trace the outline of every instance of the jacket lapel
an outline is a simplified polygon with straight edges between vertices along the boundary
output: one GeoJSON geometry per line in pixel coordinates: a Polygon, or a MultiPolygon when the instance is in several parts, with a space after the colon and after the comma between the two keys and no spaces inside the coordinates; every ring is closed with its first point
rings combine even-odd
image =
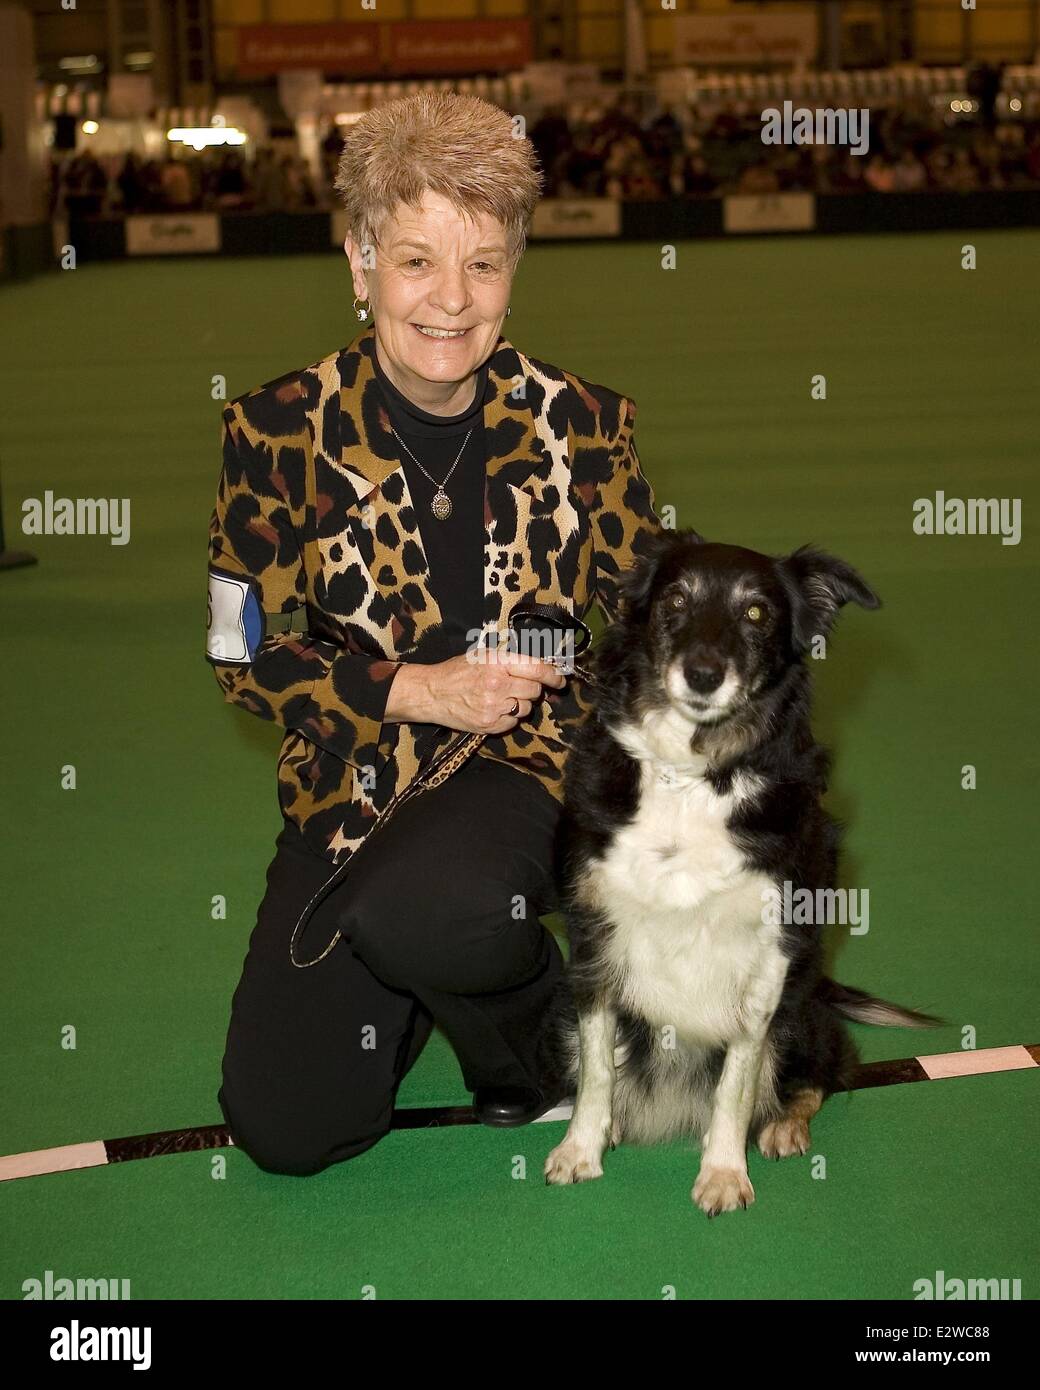
{"type": "MultiPolygon", "coordinates": [[[[374,366],[375,332],[369,327],[336,360],[339,392],[325,391],[320,431],[326,460],[349,480],[357,499],[346,509],[352,540],[373,587],[390,611],[394,649],[400,654],[411,650],[429,628],[442,622],[442,615],[429,583],[429,564],[417,525],[408,535],[407,583],[401,584],[401,511],[412,506],[398,443],[390,428],[374,366]],[[338,434],[338,458],[333,458],[338,434]]],[[[541,406],[540,387],[529,374],[530,365],[506,339],[500,337],[489,365],[483,417],[486,451],[484,605],[484,632],[503,630],[523,588],[517,579],[518,557],[526,554],[532,513],[553,465],[535,423],[534,410],[541,406]]]]}

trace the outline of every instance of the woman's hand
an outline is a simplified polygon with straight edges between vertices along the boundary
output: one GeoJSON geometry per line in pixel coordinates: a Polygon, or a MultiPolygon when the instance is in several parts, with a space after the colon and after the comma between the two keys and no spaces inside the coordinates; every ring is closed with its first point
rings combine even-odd
{"type": "Polygon", "coordinates": [[[384,718],[391,721],[433,723],[457,730],[492,735],[508,732],[532,711],[534,702],[542,698],[543,687],[563,688],[567,678],[550,663],[503,648],[482,648],[433,665],[403,662],[390,687],[384,718]],[[516,715],[509,714],[514,697],[520,703],[516,715]]]}

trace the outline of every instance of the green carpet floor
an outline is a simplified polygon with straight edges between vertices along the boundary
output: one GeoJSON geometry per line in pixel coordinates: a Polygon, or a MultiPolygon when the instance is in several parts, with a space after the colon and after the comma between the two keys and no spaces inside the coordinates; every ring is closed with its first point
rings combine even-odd
{"type": "MultiPolygon", "coordinates": [[[[844,883],[870,890],[870,932],[834,937],[837,978],[943,1014],[951,1026],[932,1033],[856,1028],[865,1059],[954,1050],[970,1028],[979,1048],[1038,1041],[1035,882],[1037,502],[1037,233],[682,243],[672,272],[652,245],[531,248],[515,288],[509,336],[523,350],[629,394],[638,402],[636,440],[659,505],[709,536],[776,552],[813,540],[856,564],[885,599],[880,613],[847,612],[818,675],[818,731],[836,752],[831,807],[849,822],[844,883]],[[935,494],[1022,499],[1023,538],[915,536],[912,502],[935,494]],[[960,269],[963,242],[978,245],[979,270],[960,269]],[[810,399],[812,374],[826,374],[828,400],[810,399]],[[977,768],[978,790],[961,790],[963,765],[977,768]]],[[[2,575],[4,856],[0,1153],[219,1121],[216,1093],[227,1013],[279,823],[273,770],[279,732],[223,704],[203,651],[207,525],[219,471],[217,373],[233,395],[342,346],[354,333],[345,260],[334,257],[150,262],[86,267],[2,291],[0,467],[9,544],[36,552],[38,567],[2,575]],[[121,548],[100,537],[21,537],[21,501],[44,493],[132,498],[132,541],[121,548]],[[226,895],[227,920],[210,919],[212,895],[226,895]],[[59,787],[67,764],[76,766],[76,791],[59,787]]],[[[232,1150],[220,1181],[206,1153],[0,1185],[0,1297],[20,1298],[22,1280],[44,1275],[129,1278],[134,1297],[333,1297],[436,1298],[686,1298],[910,1298],[915,1278],[1020,1277],[1025,1298],[1036,1297],[1036,1075],[1016,1073],[835,1097],[815,1123],[813,1153],[826,1157],[827,1178],[813,1179],[809,1159],[750,1163],[757,1205],[709,1223],[689,1202],[697,1155],[684,1145],[618,1149],[599,1183],[547,1190],[540,1165],[564,1126],[396,1132],[360,1159],[307,1180],[268,1176],[232,1150]]],[[[467,1101],[450,1047],[436,1034],[401,1091],[403,1105],[467,1101]]]]}

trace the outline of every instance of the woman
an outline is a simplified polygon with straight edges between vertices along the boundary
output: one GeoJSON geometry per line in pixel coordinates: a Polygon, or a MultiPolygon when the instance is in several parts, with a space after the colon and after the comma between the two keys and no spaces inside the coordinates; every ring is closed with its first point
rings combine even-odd
{"type": "Polygon", "coordinates": [[[552,603],[579,619],[596,599],[615,614],[617,578],[660,525],[632,440],[633,407],[624,397],[522,355],[500,333],[540,182],[532,149],[506,114],[479,99],[426,92],[368,113],[349,132],[338,172],[358,319],[371,322],[350,347],[237,398],[224,411],[224,466],[211,528],[209,656],[228,701],[286,727],[277,773],[284,822],[231,1014],[219,1100],[233,1140],[267,1171],[308,1175],[366,1150],[389,1130],[396,1090],[437,1023],[454,1046],[479,1119],[488,1124],[524,1124],[557,1102],[535,1063],[538,1028],[563,967],[560,951],[538,917],[555,906],[552,853],[569,740],[590,706],[579,679],[508,645],[509,617],[521,606],[552,603]],[[290,957],[292,931],[313,897],[364,842],[378,815],[461,730],[486,735],[476,754],[444,782],[401,805],[318,908],[290,957]]]}

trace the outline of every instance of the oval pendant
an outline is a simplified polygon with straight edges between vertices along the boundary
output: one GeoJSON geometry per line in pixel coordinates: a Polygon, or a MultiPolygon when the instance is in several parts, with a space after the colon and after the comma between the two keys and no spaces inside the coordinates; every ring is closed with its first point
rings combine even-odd
{"type": "Polygon", "coordinates": [[[432,500],[431,507],[433,514],[437,519],[442,520],[446,519],[450,516],[452,509],[452,505],[448,496],[443,490],[439,489],[432,500]]]}

